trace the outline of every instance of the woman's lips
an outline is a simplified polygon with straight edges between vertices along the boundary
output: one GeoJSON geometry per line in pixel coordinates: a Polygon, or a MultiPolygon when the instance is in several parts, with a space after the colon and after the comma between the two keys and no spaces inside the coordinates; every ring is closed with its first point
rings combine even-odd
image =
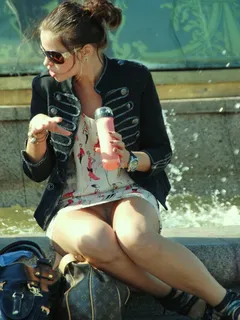
{"type": "Polygon", "coordinates": [[[56,73],[51,70],[49,70],[49,73],[51,77],[55,77],[56,75],[56,73]]]}

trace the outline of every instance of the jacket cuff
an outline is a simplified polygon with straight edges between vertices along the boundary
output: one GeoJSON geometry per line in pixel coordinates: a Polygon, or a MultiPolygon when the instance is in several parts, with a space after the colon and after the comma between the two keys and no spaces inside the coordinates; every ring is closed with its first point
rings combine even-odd
{"type": "Polygon", "coordinates": [[[161,171],[165,170],[167,166],[171,161],[172,156],[172,152],[170,152],[163,157],[161,158],[159,156],[158,151],[154,150],[149,150],[143,149],[142,152],[146,153],[149,157],[151,162],[151,166],[149,170],[150,171],[145,172],[145,177],[148,178],[154,175],[159,173],[161,171]],[[160,160],[155,160],[153,159],[158,159],[160,158],[160,160]]]}
{"type": "Polygon", "coordinates": [[[44,156],[41,160],[36,163],[31,162],[31,161],[28,156],[28,155],[25,150],[21,150],[21,155],[24,162],[27,166],[30,171],[32,169],[30,168],[35,168],[40,166],[47,158],[47,150],[44,155],[44,156]]]}

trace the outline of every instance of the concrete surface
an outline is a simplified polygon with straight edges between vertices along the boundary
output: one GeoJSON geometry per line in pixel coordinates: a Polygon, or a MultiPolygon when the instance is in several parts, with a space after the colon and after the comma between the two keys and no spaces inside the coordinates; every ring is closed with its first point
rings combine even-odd
{"type": "MultiPolygon", "coordinates": [[[[238,227],[233,226],[231,227],[223,227],[221,230],[212,228],[170,229],[163,230],[163,235],[171,240],[182,244],[195,253],[218,281],[227,288],[239,288],[240,284],[240,276],[239,272],[240,268],[240,233],[238,227]]],[[[176,316],[176,314],[168,312],[163,316],[163,309],[158,301],[148,294],[137,292],[139,293],[133,293],[127,306],[125,320],[138,320],[173,319],[184,319],[184,317],[176,316]]],[[[0,236],[0,248],[15,240],[24,239],[29,239],[37,242],[53,261],[54,259],[54,252],[49,247],[49,242],[47,238],[43,236],[35,235],[34,237],[24,236],[19,237],[8,236],[8,237],[0,236]]]]}

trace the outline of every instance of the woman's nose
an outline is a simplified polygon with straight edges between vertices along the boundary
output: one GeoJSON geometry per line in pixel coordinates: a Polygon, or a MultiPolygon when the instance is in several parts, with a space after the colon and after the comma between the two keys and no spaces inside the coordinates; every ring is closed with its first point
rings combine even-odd
{"type": "Polygon", "coordinates": [[[48,59],[48,57],[45,57],[44,62],[43,60],[43,64],[45,67],[49,66],[53,66],[53,62],[48,59]]]}

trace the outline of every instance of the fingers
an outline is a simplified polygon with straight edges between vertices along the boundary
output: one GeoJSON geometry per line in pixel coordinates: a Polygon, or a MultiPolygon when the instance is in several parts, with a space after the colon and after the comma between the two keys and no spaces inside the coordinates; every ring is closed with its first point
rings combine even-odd
{"type": "Polygon", "coordinates": [[[56,129],[50,130],[50,131],[58,133],[62,135],[68,136],[71,135],[71,132],[65,129],[58,125],[54,128],[56,129]]]}
{"type": "Polygon", "coordinates": [[[101,149],[100,151],[100,147],[96,147],[94,148],[95,152],[96,152],[100,153],[101,149]]]}
{"type": "Polygon", "coordinates": [[[125,144],[122,140],[122,138],[121,134],[120,134],[116,132],[110,131],[109,133],[111,138],[110,143],[111,141],[111,144],[117,148],[122,150],[125,149],[125,144]]]}
{"type": "Polygon", "coordinates": [[[29,126],[29,130],[33,135],[37,135],[47,130],[51,132],[59,133],[59,134],[67,136],[71,135],[71,132],[58,125],[58,123],[61,123],[63,119],[60,117],[52,117],[52,118],[45,115],[39,114],[32,119],[29,126]]]}
{"type": "Polygon", "coordinates": [[[115,140],[111,141],[111,143],[113,147],[113,152],[117,154],[120,158],[121,164],[121,168],[124,164],[123,158],[124,159],[125,157],[125,153],[128,151],[126,151],[124,142],[118,140],[115,140]]]}
{"type": "MultiPolygon", "coordinates": [[[[120,167],[122,168],[126,168],[127,166],[128,161],[129,157],[129,151],[126,150],[125,144],[122,140],[122,135],[114,131],[110,131],[109,133],[111,138],[110,141],[111,144],[113,149],[112,149],[114,153],[115,153],[119,156],[120,160],[120,167]]],[[[99,147],[95,147],[94,151],[99,152],[101,151],[99,147]]]]}
{"type": "Polygon", "coordinates": [[[110,141],[114,149],[115,148],[120,149],[120,150],[124,150],[125,148],[125,143],[123,141],[117,140],[112,140],[110,141]]]}
{"type": "Polygon", "coordinates": [[[56,133],[58,133],[62,135],[68,136],[72,133],[71,132],[65,129],[59,125],[57,124],[61,122],[62,122],[63,119],[60,117],[55,117],[51,118],[49,117],[46,124],[46,128],[50,131],[56,133]]]}
{"type": "Polygon", "coordinates": [[[54,117],[49,119],[53,119],[55,122],[59,123],[62,122],[63,119],[60,117],[54,117]]]}
{"type": "Polygon", "coordinates": [[[121,134],[118,133],[114,131],[109,131],[110,136],[114,139],[118,140],[122,140],[122,138],[121,134]]]}
{"type": "Polygon", "coordinates": [[[111,139],[110,141],[113,147],[113,152],[117,153],[120,157],[121,158],[123,158],[124,155],[126,150],[125,148],[125,144],[122,140],[122,136],[119,133],[111,131],[109,133],[111,137],[111,139]]]}

